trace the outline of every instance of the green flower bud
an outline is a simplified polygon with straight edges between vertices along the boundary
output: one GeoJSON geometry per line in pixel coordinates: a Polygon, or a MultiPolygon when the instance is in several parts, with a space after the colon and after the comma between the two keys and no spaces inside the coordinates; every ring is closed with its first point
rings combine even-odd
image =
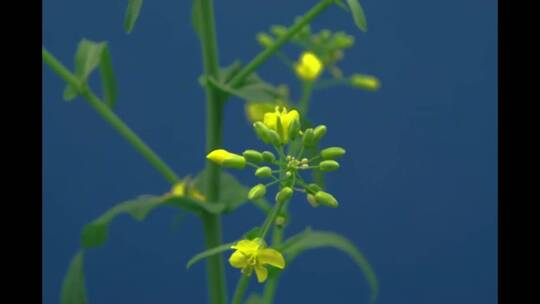
{"type": "Polygon", "coordinates": [[[257,36],[257,41],[258,41],[260,45],[267,48],[273,45],[274,41],[271,36],[265,33],[258,33],[257,36]]]}
{"type": "Polygon", "coordinates": [[[354,88],[355,87],[372,91],[376,91],[380,87],[380,83],[378,79],[375,77],[367,75],[357,74],[355,74],[350,77],[351,84],[354,88]]]}
{"type": "Polygon", "coordinates": [[[354,39],[352,36],[344,35],[335,35],[332,44],[337,48],[342,49],[351,47],[354,43],[354,39]]]}
{"type": "Polygon", "coordinates": [[[267,135],[268,133],[269,141],[270,143],[276,146],[280,146],[282,144],[282,140],[277,132],[273,130],[269,129],[267,135]]]}
{"type": "Polygon", "coordinates": [[[270,135],[268,135],[268,133],[270,130],[266,125],[259,121],[253,124],[253,126],[257,135],[263,142],[267,144],[271,142],[270,135]]]}
{"type": "Polygon", "coordinates": [[[338,203],[336,199],[330,194],[326,192],[322,191],[316,192],[315,199],[318,204],[326,206],[335,208],[338,207],[338,203]]]}
{"type": "Polygon", "coordinates": [[[319,203],[316,200],[315,196],[312,194],[307,194],[307,200],[310,205],[315,208],[318,207],[319,207],[319,203]]]}
{"type": "Polygon", "coordinates": [[[289,131],[288,129],[289,134],[289,138],[292,140],[296,139],[297,135],[298,136],[300,128],[300,123],[298,119],[294,119],[296,120],[292,120],[291,124],[289,126],[289,131]]]}
{"type": "Polygon", "coordinates": [[[279,37],[285,35],[288,31],[287,27],[280,25],[275,25],[271,27],[271,32],[275,35],[279,37]]]}
{"type": "Polygon", "coordinates": [[[307,187],[308,190],[313,193],[316,193],[322,190],[322,188],[318,185],[314,183],[310,184],[307,187]]]}
{"type": "Polygon", "coordinates": [[[303,140],[303,142],[304,146],[309,147],[313,146],[316,142],[315,141],[315,137],[314,132],[312,128],[309,128],[304,131],[303,140]]]}
{"type": "Polygon", "coordinates": [[[345,149],[344,149],[340,147],[331,147],[323,149],[320,153],[321,157],[325,160],[334,159],[342,156],[346,153],[345,149]]]}
{"type": "Polygon", "coordinates": [[[276,160],[275,156],[272,152],[268,151],[263,151],[262,155],[265,162],[270,162],[270,163],[275,161],[276,160]]]}
{"type": "Polygon", "coordinates": [[[286,221],[286,219],[282,216],[277,216],[275,221],[275,225],[279,227],[283,227],[286,221]]]}
{"type": "Polygon", "coordinates": [[[276,194],[275,200],[279,203],[283,203],[291,198],[293,194],[293,190],[289,187],[284,187],[283,189],[276,194]]]}
{"type": "Polygon", "coordinates": [[[270,167],[266,166],[256,169],[255,176],[262,178],[264,178],[272,176],[272,171],[270,167]]]}
{"type": "Polygon", "coordinates": [[[243,153],[244,158],[248,161],[255,162],[253,163],[258,163],[263,161],[263,158],[262,153],[259,152],[255,150],[245,150],[243,153]]]}
{"type": "Polygon", "coordinates": [[[314,132],[315,142],[317,142],[317,144],[326,133],[327,131],[327,127],[324,125],[318,125],[314,130],[314,132]]]}
{"type": "Polygon", "coordinates": [[[259,184],[251,188],[248,194],[248,199],[250,200],[254,200],[258,199],[262,197],[266,194],[266,186],[262,184],[259,184]]]}
{"type": "Polygon", "coordinates": [[[320,162],[319,166],[321,171],[328,172],[332,171],[337,170],[340,166],[338,162],[333,160],[327,160],[320,162]]]}

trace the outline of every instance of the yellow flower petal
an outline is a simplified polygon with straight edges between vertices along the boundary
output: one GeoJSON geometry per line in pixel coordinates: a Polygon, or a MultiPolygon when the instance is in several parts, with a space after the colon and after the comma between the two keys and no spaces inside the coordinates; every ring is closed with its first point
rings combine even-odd
{"type": "Polygon", "coordinates": [[[259,252],[258,259],[259,263],[262,264],[267,264],[271,265],[280,269],[283,269],[285,266],[285,260],[282,254],[278,251],[274,249],[270,248],[265,248],[267,249],[263,249],[259,252]]]}
{"type": "Polygon", "coordinates": [[[242,240],[231,246],[232,249],[236,249],[243,252],[244,254],[249,255],[256,253],[259,249],[261,245],[260,244],[260,243],[253,240],[242,240]]]}
{"type": "Polygon", "coordinates": [[[181,181],[174,185],[171,191],[172,195],[174,196],[181,197],[185,195],[185,182],[181,181]]]}
{"type": "Polygon", "coordinates": [[[219,164],[222,164],[224,160],[230,158],[230,153],[227,151],[223,149],[217,149],[215,150],[214,150],[207,155],[207,159],[219,164]]]}
{"type": "Polygon", "coordinates": [[[247,256],[244,254],[239,250],[237,250],[230,256],[229,261],[230,265],[236,268],[243,268],[247,266],[247,256]]]}
{"type": "Polygon", "coordinates": [[[258,282],[261,283],[262,283],[267,279],[268,275],[268,270],[263,266],[259,265],[255,265],[255,270],[258,282]]]}
{"type": "Polygon", "coordinates": [[[299,62],[295,66],[295,70],[299,78],[310,81],[315,79],[319,76],[323,69],[323,65],[319,58],[313,53],[309,52],[306,52],[301,55],[299,62]]]}

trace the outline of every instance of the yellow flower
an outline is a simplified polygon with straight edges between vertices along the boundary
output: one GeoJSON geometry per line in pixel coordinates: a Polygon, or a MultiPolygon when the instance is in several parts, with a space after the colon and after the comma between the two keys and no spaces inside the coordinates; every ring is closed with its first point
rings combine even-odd
{"type": "Polygon", "coordinates": [[[191,187],[188,189],[185,181],[180,181],[173,186],[171,190],[171,195],[177,197],[182,197],[186,195],[186,189],[187,191],[187,195],[192,198],[201,201],[206,201],[206,196],[200,192],[194,187],[191,187]]]}
{"type": "Polygon", "coordinates": [[[207,155],[207,159],[208,159],[220,165],[227,167],[239,169],[243,169],[245,167],[246,161],[244,157],[240,155],[229,152],[223,149],[216,149],[211,152],[207,155]]]}
{"type": "Polygon", "coordinates": [[[283,144],[287,144],[289,141],[289,130],[295,120],[299,126],[299,113],[295,110],[288,112],[284,106],[282,111],[280,113],[279,107],[275,107],[275,112],[270,112],[265,114],[263,123],[269,128],[277,132],[280,137],[283,144]],[[281,125],[281,128],[278,126],[281,125]]]}
{"type": "Polygon", "coordinates": [[[321,73],[323,69],[323,65],[320,59],[314,54],[310,52],[304,52],[301,56],[299,62],[295,66],[295,70],[299,78],[309,81],[315,80],[321,73]]]}
{"type": "Polygon", "coordinates": [[[271,248],[266,248],[261,239],[257,238],[253,240],[241,240],[230,248],[237,250],[229,257],[229,262],[233,267],[241,269],[242,273],[246,275],[251,275],[252,271],[255,270],[258,282],[261,283],[267,279],[268,271],[264,265],[267,264],[282,269],[285,267],[285,262],[284,258],[280,252],[271,248]]]}

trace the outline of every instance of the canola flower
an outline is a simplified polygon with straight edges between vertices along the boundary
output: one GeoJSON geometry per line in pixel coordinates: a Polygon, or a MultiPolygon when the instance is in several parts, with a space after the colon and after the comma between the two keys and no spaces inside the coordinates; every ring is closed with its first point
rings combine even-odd
{"type": "Polygon", "coordinates": [[[268,271],[265,265],[270,265],[283,270],[285,266],[285,260],[282,254],[278,251],[274,249],[265,247],[263,239],[257,238],[253,240],[241,240],[230,247],[236,251],[229,257],[229,262],[231,266],[240,269],[243,274],[249,276],[255,271],[258,282],[263,283],[268,278],[268,271]]]}
{"type": "Polygon", "coordinates": [[[207,199],[205,195],[200,192],[194,187],[189,187],[189,189],[186,181],[180,181],[173,185],[173,186],[170,192],[170,195],[176,197],[182,197],[187,196],[200,201],[206,201],[207,199]]]}
{"type": "Polygon", "coordinates": [[[283,205],[293,197],[294,192],[300,192],[304,194],[309,204],[313,207],[324,206],[334,208],[339,206],[338,200],[331,194],[315,183],[307,183],[301,173],[310,170],[318,170],[324,172],[330,172],[339,169],[340,165],[336,159],[343,157],[346,153],[345,149],[336,146],[324,148],[308,159],[304,154],[305,148],[315,148],[327,132],[326,126],[322,125],[312,128],[301,130],[299,113],[295,110],[288,110],[284,107],[276,106],[274,111],[265,113],[262,121],[257,121],[253,125],[256,134],[264,142],[273,146],[279,156],[277,157],[270,151],[245,150],[241,155],[233,153],[223,149],[217,149],[207,154],[207,159],[222,166],[231,168],[242,169],[248,166],[254,168],[254,174],[257,178],[271,180],[266,183],[258,183],[248,191],[247,199],[252,200],[260,199],[267,195],[269,186],[279,184],[279,189],[275,196],[275,203],[261,227],[257,238],[252,240],[246,239],[241,240],[230,248],[236,251],[229,257],[229,262],[232,267],[240,269],[243,274],[249,276],[254,270],[260,283],[264,282],[269,274],[265,265],[270,265],[281,269],[285,268],[285,259],[279,251],[271,248],[267,248],[264,239],[271,225],[283,225],[287,220],[279,213],[283,205]]]}
{"type": "Polygon", "coordinates": [[[295,66],[295,71],[298,77],[303,80],[308,81],[312,81],[318,78],[321,73],[322,73],[323,69],[323,63],[314,53],[310,52],[305,52],[301,54],[299,61],[295,66]]]}

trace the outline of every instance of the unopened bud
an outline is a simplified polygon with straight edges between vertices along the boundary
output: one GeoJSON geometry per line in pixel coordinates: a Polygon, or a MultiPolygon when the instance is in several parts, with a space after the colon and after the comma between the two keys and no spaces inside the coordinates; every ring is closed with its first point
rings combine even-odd
{"type": "Polygon", "coordinates": [[[259,152],[254,150],[245,150],[243,153],[243,155],[246,159],[248,161],[255,162],[253,163],[258,163],[263,161],[262,153],[259,152]]]}
{"type": "Polygon", "coordinates": [[[255,176],[262,178],[264,178],[272,176],[272,171],[270,167],[266,166],[256,169],[255,176]]]}
{"type": "Polygon", "coordinates": [[[314,141],[318,143],[327,132],[327,127],[324,125],[318,125],[314,130],[314,141]]]}
{"type": "Polygon", "coordinates": [[[277,217],[275,221],[275,225],[279,227],[283,227],[286,221],[286,219],[282,216],[277,216],[277,217]]]}
{"type": "Polygon", "coordinates": [[[320,191],[316,193],[315,198],[316,202],[322,205],[335,208],[338,207],[338,203],[336,199],[330,194],[326,192],[322,191],[320,191]]]}
{"type": "Polygon", "coordinates": [[[271,36],[265,33],[258,33],[257,36],[257,40],[262,46],[267,48],[273,45],[274,41],[271,36]]]}
{"type": "Polygon", "coordinates": [[[319,166],[321,171],[328,172],[332,171],[337,170],[340,166],[338,162],[333,160],[327,160],[320,162],[319,166]]]}
{"type": "Polygon", "coordinates": [[[378,79],[375,77],[367,75],[357,74],[355,74],[350,77],[351,85],[355,87],[372,91],[376,91],[380,87],[380,83],[378,79]]]}
{"type": "Polygon", "coordinates": [[[298,136],[300,128],[300,123],[298,119],[294,119],[296,120],[292,120],[291,124],[289,125],[288,134],[290,139],[293,140],[298,136]]]}
{"type": "Polygon", "coordinates": [[[307,200],[310,205],[315,208],[318,207],[319,207],[319,203],[316,200],[315,196],[311,194],[307,194],[307,200]]]}
{"type": "Polygon", "coordinates": [[[262,197],[266,194],[266,186],[262,184],[259,184],[251,188],[248,194],[248,198],[249,200],[253,200],[258,199],[262,197]]]}
{"type": "Polygon", "coordinates": [[[278,192],[275,198],[275,200],[279,203],[283,203],[290,199],[291,198],[293,194],[293,190],[289,187],[285,187],[280,191],[278,192]]]}
{"type": "Polygon", "coordinates": [[[303,142],[304,146],[309,147],[313,146],[315,143],[315,137],[314,132],[312,128],[309,128],[304,131],[303,140],[303,142]]]}
{"type": "Polygon", "coordinates": [[[321,150],[320,154],[322,158],[326,160],[333,159],[343,156],[346,152],[345,149],[344,149],[340,147],[330,147],[322,150],[321,150]]]}
{"type": "Polygon", "coordinates": [[[269,151],[265,151],[262,153],[263,159],[266,162],[272,162],[276,160],[275,155],[271,152],[269,151]]]}
{"type": "Polygon", "coordinates": [[[257,135],[263,142],[267,144],[271,142],[271,139],[269,134],[268,133],[270,130],[266,125],[259,121],[253,124],[253,126],[257,135]]]}

